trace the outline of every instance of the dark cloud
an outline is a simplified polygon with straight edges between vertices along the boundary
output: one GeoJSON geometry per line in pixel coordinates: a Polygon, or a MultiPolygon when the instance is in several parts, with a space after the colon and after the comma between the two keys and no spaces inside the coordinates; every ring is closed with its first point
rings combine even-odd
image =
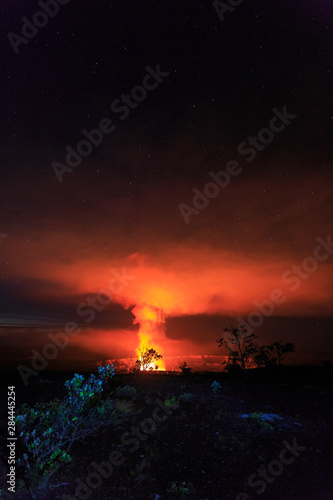
{"type": "MultiPolygon", "coordinates": [[[[284,0],[273,6],[260,2],[242,3],[222,24],[212,5],[187,0],[174,8],[166,1],[149,1],[145,7],[126,0],[119,5],[91,0],[78,8],[74,1],[62,6],[56,16],[15,54],[6,36],[9,31],[20,33],[23,15],[30,19],[39,6],[31,0],[2,4],[0,32],[5,43],[0,82],[3,170],[0,188],[1,232],[9,235],[0,245],[0,288],[1,340],[23,339],[23,328],[54,327],[72,320],[85,325],[82,335],[74,339],[68,352],[85,357],[102,355],[127,357],[136,351],[138,326],[132,323],[145,306],[157,309],[166,321],[156,328],[157,339],[164,339],[163,354],[181,356],[182,352],[215,354],[217,333],[240,315],[246,317],[254,308],[254,301],[263,302],[275,288],[281,288],[287,299],[258,330],[264,341],[284,332],[306,349],[325,350],[332,311],[332,257],[319,263],[318,268],[294,290],[282,280],[283,274],[313,255],[318,236],[326,240],[331,232],[332,208],[332,156],[329,71],[331,36],[327,27],[333,10],[326,2],[284,0]],[[66,145],[76,149],[84,128],[91,132],[106,116],[114,121],[117,127],[59,183],[51,163],[66,161],[66,145]],[[149,66],[157,68],[170,74],[123,120],[109,109],[112,102],[141,84],[149,66]],[[195,193],[203,193],[212,173],[224,172],[230,160],[238,161],[241,171],[202,209],[197,209],[186,224],[178,205],[193,207],[195,193]],[[239,145],[268,127],[275,110],[285,109],[296,117],[282,130],[257,148],[255,160],[239,152],[239,145]],[[133,277],[120,291],[122,282],[116,282],[117,292],[111,291],[111,303],[93,314],[78,315],[77,306],[88,310],[88,299],[109,291],[112,278],[123,269],[133,277]],[[314,342],[301,339],[301,331],[314,342]]],[[[41,346],[42,330],[36,330],[30,338],[41,346]]]]}

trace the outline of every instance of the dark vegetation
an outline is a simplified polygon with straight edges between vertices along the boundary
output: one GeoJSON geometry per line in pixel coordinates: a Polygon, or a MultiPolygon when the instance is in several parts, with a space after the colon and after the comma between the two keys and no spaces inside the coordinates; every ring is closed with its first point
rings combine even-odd
{"type": "Polygon", "coordinates": [[[106,367],[92,378],[87,374],[43,372],[25,388],[15,373],[6,373],[1,380],[1,398],[5,402],[7,385],[16,385],[17,415],[26,415],[26,424],[18,423],[16,493],[6,494],[7,455],[6,446],[6,417],[2,406],[1,433],[1,461],[0,478],[3,498],[22,499],[49,499],[90,498],[95,500],[118,499],[170,500],[178,498],[205,500],[224,500],[267,499],[278,500],[331,499],[332,483],[332,367],[286,367],[277,365],[247,370],[247,379],[240,373],[161,373],[112,374],[112,369],[106,367]],[[268,480],[258,478],[258,467],[266,468],[278,458],[286,442],[293,446],[294,439],[304,450],[276,476],[268,472],[268,480]],[[41,431],[46,432],[40,445],[36,440],[41,431]],[[107,467],[112,452],[116,465],[107,467]],[[28,447],[34,442],[39,449],[38,454],[28,447]],[[252,481],[253,487],[246,482],[252,474],[252,481]],[[19,433],[28,433],[31,426],[29,438],[19,433]],[[74,398],[74,405],[69,403],[69,397],[74,398]],[[31,409],[40,414],[31,416],[31,409]],[[74,492],[80,483],[82,489],[74,492]]]}
{"type": "Polygon", "coordinates": [[[140,353],[140,358],[136,360],[131,370],[132,373],[136,373],[142,370],[148,370],[152,371],[158,369],[158,364],[157,366],[156,362],[164,357],[155,350],[156,349],[150,348],[144,348],[140,353]]]}
{"type": "Polygon", "coordinates": [[[224,347],[228,349],[230,354],[226,363],[226,370],[231,373],[237,373],[240,369],[247,378],[247,369],[255,367],[265,367],[276,366],[277,362],[280,367],[289,352],[295,352],[295,347],[293,343],[282,343],[278,341],[270,345],[265,345],[259,346],[255,339],[259,338],[254,334],[249,334],[245,326],[241,325],[237,327],[233,326],[225,328],[223,337],[217,341],[219,347],[224,347]]]}

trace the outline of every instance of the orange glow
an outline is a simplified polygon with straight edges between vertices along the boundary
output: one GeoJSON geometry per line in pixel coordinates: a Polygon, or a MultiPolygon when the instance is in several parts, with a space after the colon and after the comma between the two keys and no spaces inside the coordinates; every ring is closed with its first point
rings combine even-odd
{"type": "MultiPolygon", "coordinates": [[[[209,364],[205,357],[194,361],[185,356],[228,354],[216,346],[216,339],[221,337],[224,327],[236,322],[238,316],[248,322],[248,315],[262,305],[265,310],[272,291],[280,290],[286,299],[276,305],[258,333],[263,344],[280,339],[294,341],[298,351],[332,350],[332,338],[321,322],[312,323],[315,330],[302,331],[304,318],[330,318],[332,314],[332,279],[333,269],[332,256],[318,263],[318,269],[295,283],[293,266],[301,266],[304,259],[313,256],[318,236],[326,241],[329,230],[330,213],[323,212],[323,207],[315,202],[312,190],[320,193],[319,199],[329,200],[330,183],[319,176],[310,177],[297,184],[292,183],[283,194],[275,190],[274,179],[267,178],[245,185],[235,182],[230,191],[225,189],[218,199],[224,200],[223,220],[228,221],[221,229],[219,221],[220,213],[213,208],[214,199],[204,212],[205,222],[193,215],[193,224],[187,227],[181,217],[169,226],[157,215],[166,200],[160,192],[152,191],[156,205],[150,200],[143,200],[139,210],[127,200],[110,197],[111,208],[102,212],[115,214],[108,230],[107,218],[99,224],[89,226],[88,239],[81,218],[66,225],[67,218],[60,215],[58,203],[54,208],[54,218],[50,217],[50,225],[31,227],[18,226],[0,247],[8,253],[2,282],[3,290],[13,291],[13,307],[22,313],[32,305],[50,312],[48,321],[63,324],[70,321],[78,324],[82,333],[71,338],[71,347],[64,349],[64,357],[83,349],[98,359],[105,357],[131,359],[145,344],[163,355],[162,363],[168,371],[185,360],[194,367],[209,364]],[[274,227],[273,238],[267,238],[267,225],[271,214],[280,214],[281,218],[274,227]],[[262,192],[268,185],[271,189],[263,210],[262,192]],[[244,200],[251,208],[235,204],[233,200],[244,200]],[[135,230],[137,238],[129,238],[123,235],[135,230]],[[131,311],[135,315],[136,327],[131,326],[131,311]],[[328,217],[315,217],[318,209],[328,217]],[[322,341],[312,335],[313,331],[320,333],[322,341]],[[123,224],[132,214],[133,218],[128,226],[123,224]],[[109,306],[103,298],[106,294],[110,300],[109,306]],[[19,278],[16,290],[11,286],[19,278]],[[146,214],[147,219],[141,219],[141,211],[146,214]],[[287,272],[288,280],[282,279],[287,272]]],[[[6,343],[12,343],[12,332],[4,328],[1,335],[6,343]]],[[[31,320],[22,315],[15,318],[19,326],[31,320]]],[[[38,342],[44,345],[37,329],[32,347],[38,342]]],[[[29,189],[29,200],[34,198],[34,184],[29,189]]],[[[4,327],[11,319],[11,314],[3,318],[4,327]]],[[[92,200],[98,197],[92,185],[92,200]]],[[[62,191],[65,199],[70,199],[69,193],[62,191]]],[[[324,247],[318,255],[325,256],[324,247]]],[[[42,312],[40,322],[45,321],[42,312]]]]}
{"type": "MultiPolygon", "coordinates": [[[[139,337],[139,345],[135,351],[140,360],[141,352],[148,348],[148,349],[152,348],[156,350],[159,354],[163,354],[161,346],[155,341],[159,342],[164,336],[164,318],[161,310],[147,305],[135,306],[132,312],[135,316],[135,323],[139,323],[140,327],[138,335],[139,337]]],[[[152,362],[147,368],[147,370],[153,369],[154,370],[157,365],[157,370],[165,370],[163,359],[152,362]]],[[[142,366],[140,370],[143,370],[142,366]]]]}

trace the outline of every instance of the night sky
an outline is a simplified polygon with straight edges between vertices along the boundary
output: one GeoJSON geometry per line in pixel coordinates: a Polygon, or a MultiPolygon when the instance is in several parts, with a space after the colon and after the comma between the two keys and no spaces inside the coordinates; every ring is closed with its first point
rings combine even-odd
{"type": "Polygon", "coordinates": [[[216,343],[226,326],[244,319],[259,337],[259,344],[276,341],[294,342],[303,360],[333,359],[332,235],[332,35],[333,5],[323,0],[244,1],[226,11],[211,2],[152,0],[144,1],[68,0],[46,3],[28,0],[1,0],[0,106],[1,112],[0,336],[2,361],[30,360],[32,348],[39,350],[50,341],[49,333],[63,332],[69,321],[77,324],[80,331],[53,362],[98,359],[135,357],[144,307],[156,312],[160,323],[150,324],[152,340],[165,357],[226,354],[216,343]],[[267,301],[279,295],[280,300],[270,308],[267,301]],[[267,314],[258,312],[264,300],[267,314]]]}

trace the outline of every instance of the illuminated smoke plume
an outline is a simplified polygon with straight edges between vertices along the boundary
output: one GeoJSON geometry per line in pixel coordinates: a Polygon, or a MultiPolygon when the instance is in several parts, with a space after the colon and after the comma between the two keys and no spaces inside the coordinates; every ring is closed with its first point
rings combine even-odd
{"type": "MultiPolygon", "coordinates": [[[[162,345],[165,338],[164,327],[165,322],[163,312],[159,309],[152,306],[142,305],[136,305],[132,311],[135,317],[134,324],[140,324],[140,328],[138,333],[139,339],[139,345],[135,352],[140,360],[141,353],[146,349],[155,349],[160,355],[163,352],[162,345]]],[[[161,359],[151,363],[148,367],[148,369],[153,369],[157,366],[159,370],[165,370],[165,366],[163,360],[161,359]]]]}

